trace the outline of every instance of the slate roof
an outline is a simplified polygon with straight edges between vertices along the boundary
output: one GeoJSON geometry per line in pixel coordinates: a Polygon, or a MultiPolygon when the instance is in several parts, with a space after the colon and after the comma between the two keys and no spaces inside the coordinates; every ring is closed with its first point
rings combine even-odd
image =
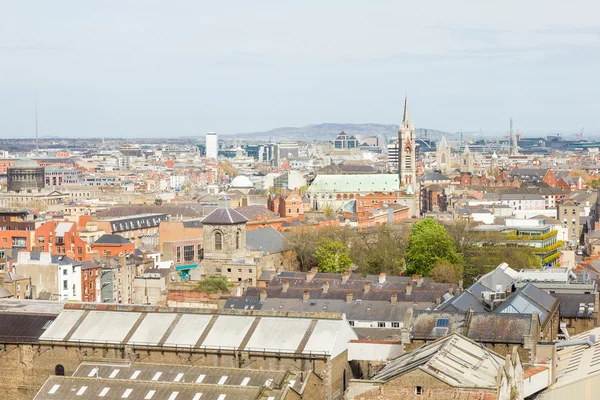
{"type": "Polygon", "coordinates": [[[412,339],[421,340],[426,340],[437,339],[452,333],[465,333],[468,320],[468,312],[425,311],[420,311],[416,310],[413,314],[410,324],[411,334],[412,339]],[[436,327],[437,320],[448,320],[440,327],[436,327]]]}
{"type": "Polygon", "coordinates": [[[143,214],[147,214],[164,213],[173,216],[179,216],[185,218],[197,218],[202,216],[201,205],[197,203],[164,203],[160,206],[154,205],[118,205],[99,212],[98,217],[102,218],[125,217],[131,216],[132,217],[143,214]]]}
{"type": "Polygon", "coordinates": [[[280,253],[289,250],[290,246],[286,238],[280,233],[272,227],[268,227],[246,231],[246,247],[248,250],[261,251],[271,254],[280,253]]]}
{"type": "Polygon", "coordinates": [[[489,313],[474,313],[469,324],[467,337],[478,342],[497,343],[523,343],[525,335],[529,335],[532,323],[532,319],[530,314],[507,314],[489,313]]]}
{"type": "MultiPolygon", "coordinates": [[[[51,263],[53,264],[66,265],[80,265],[81,263],[82,262],[78,262],[67,256],[63,256],[51,255],[51,263]]],[[[39,261],[40,259],[40,252],[31,252],[30,255],[30,259],[39,261]]]]}
{"type": "Polygon", "coordinates": [[[512,314],[516,313],[527,314],[531,314],[537,312],[539,316],[541,326],[544,327],[554,309],[558,304],[559,300],[553,297],[547,293],[539,289],[529,282],[527,285],[512,294],[501,304],[493,311],[496,313],[507,313],[512,314]]]}
{"type": "Polygon", "coordinates": [[[260,217],[265,217],[265,216],[269,219],[276,219],[281,217],[279,215],[271,211],[262,205],[252,205],[248,206],[240,207],[236,208],[236,210],[250,221],[256,220],[260,217]]]}
{"type": "Polygon", "coordinates": [[[114,234],[104,234],[95,241],[94,244],[116,244],[114,245],[123,244],[127,244],[131,243],[127,239],[120,235],[114,234]]]}
{"type": "Polygon", "coordinates": [[[553,293],[552,296],[560,300],[559,309],[559,313],[561,317],[576,318],[591,318],[595,302],[595,294],[582,294],[560,293],[553,293]],[[591,304],[592,310],[589,309],[591,304]]]}
{"type": "Polygon", "coordinates": [[[348,304],[345,300],[335,299],[310,299],[306,302],[295,299],[275,298],[262,301],[255,297],[230,297],[223,308],[228,309],[254,309],[280,311],[313,312],[326,312],[345,313],[347,321],[368,321],[399,322],[403,324],[406,312],[410,308],[423,310],[434,307],[435,303],[425,302],[418,303],[406,302],[391,303],[390,301],[354,301],[348,304]]]}
{"type": "Polygon", "coordinates": [[[36,314],[26,313],[0,312],[0,340],[4,342],[30,342],[37,341],[41,335],[45,332],[46,328],[56,319],[57,314],[36,314]]]}
{"type": "Polygon", "coordinates": [[[240,224],[245,223],[249,220],[246,217],[234,209],[228,208],[218,208],[214,210],[202,220],[202,224],[211,225],[225,225],[240,224]]]}

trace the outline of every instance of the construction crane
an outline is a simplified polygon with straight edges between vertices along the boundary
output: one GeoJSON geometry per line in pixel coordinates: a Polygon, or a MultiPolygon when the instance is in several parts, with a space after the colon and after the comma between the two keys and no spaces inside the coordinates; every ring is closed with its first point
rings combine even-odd
{"type": "Polygon", "coordinates": [[[580,132],[572,134],[579,140],[581,140],[582,137],[584,132],[585,126],[581,128],[580,132]]]}

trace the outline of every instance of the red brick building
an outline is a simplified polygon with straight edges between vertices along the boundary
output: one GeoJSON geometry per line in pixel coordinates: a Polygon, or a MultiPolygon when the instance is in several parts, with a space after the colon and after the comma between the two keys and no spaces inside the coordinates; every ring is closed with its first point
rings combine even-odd
{"type": "Polygon", "coordinates": [[[44,252],[49,252],[54,255],[61,256],[59,255],[67,256],[77,261],[87,260],[92,258],[88,251],[86,242],[79,237],[77,230],[77,226],[74,222],[62,221],[48,221],[35,230],[34,241],[32,247],[35,251],[44,252]]]}
{"type": "Polygon", "coordinates": [[[81,265],[81,273],[82,301],[84,302],[96,302],[100,292],[100,264],[95,261],[91,261],[83,261],[81,265]]]}
{"type": "Polygon", "coordinates": [[[131,242],[119,235],[113,234],[105,234],[96,240],[91,246],[92,252],[97,253],[99,257],[104,258],[110,257],[118,255],[133,254],[135,253],[135,244],[131,242]]]}

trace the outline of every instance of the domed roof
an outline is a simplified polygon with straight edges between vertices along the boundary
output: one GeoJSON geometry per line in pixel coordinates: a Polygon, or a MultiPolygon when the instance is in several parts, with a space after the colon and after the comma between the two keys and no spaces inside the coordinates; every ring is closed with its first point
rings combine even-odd
{"type": "Polygon", "coordinates": [[[16,160],[14,165],[13,168],[40,168],[40,165],[35,161],[28,158],[22,158],[16,160]]]}
{"type": "Polygon", "coordinates": [[[498,159],[498,156],[495,151],[492,156],[492,159],[498,159]]]}
{"type": "Polygon", "coordinates": [[[253,188],[254,186],[253,184],[247,176],[243,175],[238,175],[232,180],[231,185],[232,188],[253,188]]]}

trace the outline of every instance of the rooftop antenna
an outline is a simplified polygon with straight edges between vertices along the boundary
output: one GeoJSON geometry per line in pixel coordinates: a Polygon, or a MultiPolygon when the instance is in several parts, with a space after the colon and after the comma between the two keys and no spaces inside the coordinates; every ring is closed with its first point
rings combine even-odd
{"type": "Polygon", "coordinates": [[[36,149],[36,153],[39,153],[38,131],[38,96],[36,92],[35,114],[35,137],[36,149]]]}

